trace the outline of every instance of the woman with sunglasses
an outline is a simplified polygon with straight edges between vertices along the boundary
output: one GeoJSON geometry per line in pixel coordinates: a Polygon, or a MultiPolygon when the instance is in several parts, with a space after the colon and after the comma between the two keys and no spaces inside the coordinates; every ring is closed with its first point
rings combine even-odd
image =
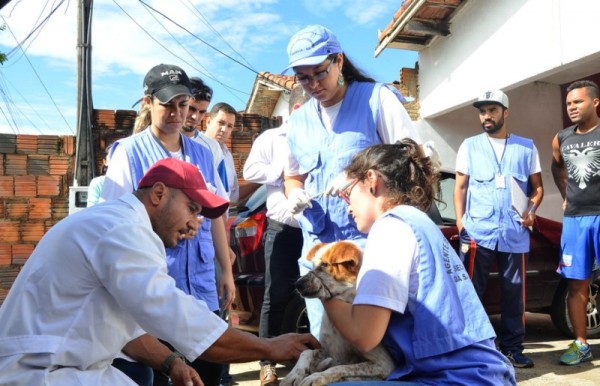
{"type": "MultiPolygon", "coordinates": [[[[305,28],[294,35],[288,45],[289,64],[286,70],[293,69],[296,80],[312,98],[294,113],[288,121],[289,127],[288,142],[291,152],[290,163],[285,171],[285,186],[291,213],[296,216],[303,212],[299,219],[304,238],[302,257],[299,261],[301,274],[308,272],[313,266],[305,258],[307,252],[316,242],[330,242],[340,240],[353,240],[364,246],[365,235],[358,231],[354,222],[347,214],[347,204],[326,194],[346,179],[340,175],[343,168],[348,165],[353,155],[371,145],[394,142],[407,137],[413,138],[420,143],[409,117],[401,102],[405,99],[392,87],[376,82],[359,71],[344,53],[335,35],[325,27],[314,25],[305,28]]],[[[307,309],[313,335],[319,336],[322,306],[317,300],[307,299],[307,309]]]]}
{"type": "Polygon", "coordinates": [[[347,168],[347,187],[336,192],[349,203],[348,213],[353,217],[360,232],[369,233],[357,282],[357,293],[353,304],[328,299],[323,303],[329,318],[342,335],[362,351],[370,351],[380,343],[384,344],[398,365],[386,380],[401,383],[446,385],[516,385],[512,364],[494,346],[495,333],[462,263],[438,227],[425,213],[433,203],[438,180],[438,170],[413,140],[405,139],[396,144],[372,146],[358,153],[347,168]]]}

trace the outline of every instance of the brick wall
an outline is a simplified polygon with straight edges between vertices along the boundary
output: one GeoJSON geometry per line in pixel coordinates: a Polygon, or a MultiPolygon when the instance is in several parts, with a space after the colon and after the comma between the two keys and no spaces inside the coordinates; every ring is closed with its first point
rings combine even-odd
{"type": "Polygon", "coordinates": [[[48,229],[68,214],[68,200],[69,188],[73,180],[75,144],[74,136],[43,136],[0,134],[0,303],[3,301],[18,272],[29,256],[37,243],[48,229]]]}

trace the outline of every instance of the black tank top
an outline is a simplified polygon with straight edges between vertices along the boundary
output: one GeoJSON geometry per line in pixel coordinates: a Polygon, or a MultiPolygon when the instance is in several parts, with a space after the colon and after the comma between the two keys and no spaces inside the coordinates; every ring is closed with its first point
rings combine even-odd
{"type": "Polygon", "coordinates": [[[600,128],[596,128],[590,132],[582,134],[576,133],[577,125],[562,129],[558,134],[559,150],[564,161],[567,174],[567,185],[566,189],[567,205],[564,215],[569,217],[595,215],[600,215],[600,128]]]}

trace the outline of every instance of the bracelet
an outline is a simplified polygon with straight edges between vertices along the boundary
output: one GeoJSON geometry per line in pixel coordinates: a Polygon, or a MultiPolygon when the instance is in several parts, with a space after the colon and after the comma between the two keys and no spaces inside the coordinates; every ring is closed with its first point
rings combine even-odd
{"type": "Polygon", "coordinates": [[[185,359],[184,355],[176,351],[174,351],[161,363],[160,367],[160,371],[168,376],[170,372],[171,365],[176,358],[180,358],[185,361],[185,359]]]}

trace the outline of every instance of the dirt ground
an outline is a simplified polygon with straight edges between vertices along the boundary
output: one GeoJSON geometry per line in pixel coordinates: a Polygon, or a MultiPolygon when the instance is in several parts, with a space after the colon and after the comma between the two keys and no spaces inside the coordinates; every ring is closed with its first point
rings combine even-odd
{"type": "MultiPolygon", "coordinates": [[[[585,386],[600,385],[600,339],[590,339],[589,341],[592,345],[594,360],[577,366],[564,366],[559,364],[558,358],[568,347],[571,341],[558,332],[552,323],[548,315],[538,314],[527,314],[527,335],[524,345],[526,354],[532,358],[535,364],[533,368],[516,370],[517,379],[519,386],[532,386],[536,385],[551,386],[561,386],[570,385],[585,386]]],[[[259,386],[259,367],[258,362],[243,364],[235,364],[230,367],[236,386],[259,386]]],[[[284,366],[278,366],[277,371],[280,378],[286,375],[291,368],[284,366]]],[[[495,325],[499,319],[492,316],[492,321],[495,325]]]]}

